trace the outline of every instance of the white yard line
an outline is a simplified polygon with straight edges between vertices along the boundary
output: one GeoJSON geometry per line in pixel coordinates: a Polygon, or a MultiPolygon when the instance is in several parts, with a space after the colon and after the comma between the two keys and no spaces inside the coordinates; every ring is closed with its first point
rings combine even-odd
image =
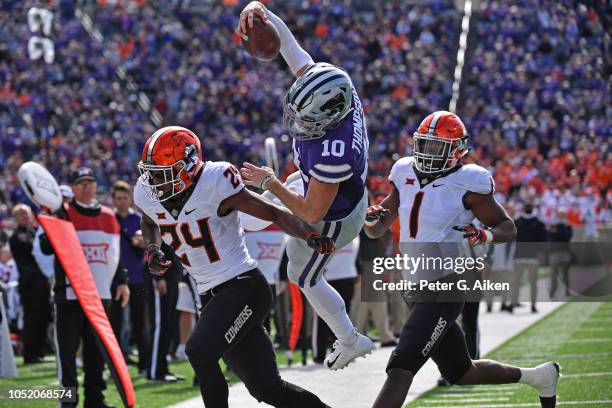
{"type": "MultiPolygon", "coordinates": [[[[461,408],[503,408],[526,407],[541,407],[541,403],[514,403],[512,404],[495,404],[473,405],[466,406],[461,408]]],[[[612,400],[590,400],[588,401],[557,401],[557,406],[562,405],[602,405],[611,404],[612,400]]],[[[427,408],[451,408],[447,405],[441,405],[439,406],[427,406],[427,408]]]]}
{"type": "MultiPolygon", "coordinates": [[[[472,398],[456,400],[453,400],[452,403],[462,404],[470,402],[483,402],[508,401],[511,399],[507,397],[502,397],[498,398],[492,397],[494,398],[472,398]]],[[[429,404],[438,403],[436,404],[444,403],[448,403],[451,401],[441,399],[432,400],[426,399],[422,402],[425,404],[429,404]]]]}
{"type": "Polygon", "coordinates": [[[580,373],[566,374],[562,374],[562,378],[571,378],[590,377],[597,377],[602,376],[606,377],[608,376],[612,376],[612,372],[593,372],[591,373],[580,373]]]}

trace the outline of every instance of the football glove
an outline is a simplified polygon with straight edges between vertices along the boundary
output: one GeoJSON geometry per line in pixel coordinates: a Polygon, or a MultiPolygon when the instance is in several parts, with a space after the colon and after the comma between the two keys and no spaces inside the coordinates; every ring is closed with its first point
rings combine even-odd
{"type": "Polygon", "coordinates": [[[335,245],[333,239],[330,237],[321,236],[318,232],[311,232],[306,239],[307,244],[309,247],[322,254],[332,254],[335,250],[335,245]]]}
{"type": "Polygon", "coordinates": [[[145,253],[145,260],[151,273],[156,275],[160,275],[164,274],[171,264],[170,260],[165,259],[165,255],[157,244],[151,244],[146,247],[145,253]]]}
{"type": "Polygon", "coordinates": [[[475,245],[489,243],[493,241],[493,233],[489,230],[475,227],[472,223],[462,226],[453,226],[452,228],[457,231],[464,233],[463,238],[467,238],[471,245],[475,245]]]}
{"type": "Polygon", "coordinates": [[[365,219],[367,224],[372,225],[383,218],[391,212],[387,209],[384,209],[381,205],[375,205],[374,206],[370,206],[367,210],[365,219]]]}

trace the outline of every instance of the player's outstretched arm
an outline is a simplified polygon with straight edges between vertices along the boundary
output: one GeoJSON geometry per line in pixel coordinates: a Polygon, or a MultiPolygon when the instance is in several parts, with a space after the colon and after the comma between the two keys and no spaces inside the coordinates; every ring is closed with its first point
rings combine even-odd
{"type": "Polygon", "coordinates": [[[327,213],[337,194],[339,189],[339,183],[323,183],[311,177],[306,197],[304,197],[292,191],[282,184],[274,175],[273,170],[265,166],[261,167],[254,166],[250,163],[245,162],[241,170],[242,177],[245,184],[257,187],[263,190],[267,190],[275,196],[296,216],[310,224],[315,224],[321,221],[327,213]]]}
{"type": "Polygon", "coordinates": [[[474,227],[470,225],[455,227],[454,228],[465,233],[464,237],[470,240],[470,243],[474,244],[492,242],[509,242],[515,239],[516,235],[516,228],[514,223],[505,210],[497,201],[492,194],[482,194],[473,192],[469,192],[464,197],[464,203],[465,207],[471,210],[476,218],[484,225],[489,228],[482,230],[474,227]]]}
{"type": "Polygon", "coordinates": [[[399,193],[394,185],[392,190],[383,200],[379,205],[369,207],[366,214],[366,220],[364,226],[364,230],[367,236],[373,239],[381,237],[390,227],[399,215],[398,211],[399,205],[399,193]]]}
{"type": "Polygon", "coordinates": [[[289,66],[293,74],[298,78],[310,65],[314,64],[312,57],[300,46],[284,21],[268,9],[261,3],[257,1],[251,1],[243,10],[240,15],[239,30],[246,35],[247,25],[252,28],[254,15],[259,16],[264,22],[268,21],[275,26],[279,34],[281,44],[280,49],[281,54],[289,66]]]}
{"type": "Polygon", "coordinates": [[[281,230],[290,235],[305,240],[309,246],[316,249],[321,253],[332,253],[335,249],[333,240],[328,237],[323,237],[315,230],[285,209],[276,205],[257,194],[255,194],[243,188],[241,191],[223,200],[219,206],[218,211],[219,215],[227,214],[232,211],[237,210],[257,218],[275,223],[281,230]]]}

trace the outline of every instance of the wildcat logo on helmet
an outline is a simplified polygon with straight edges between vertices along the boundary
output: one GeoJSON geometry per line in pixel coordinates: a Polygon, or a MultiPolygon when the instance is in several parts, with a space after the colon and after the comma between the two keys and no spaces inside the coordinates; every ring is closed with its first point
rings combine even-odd
{"type": "Polygon", "coordinates": [[[335,127],[343,120],[352,109],[351,102],[353,91],[353,85],[351,79],[344,70],[327,63],[316,63],[294,82],[287,93],[284,100],[284,125],[293,138],[302,140],[322,137],[326,131],[335,127]]]}

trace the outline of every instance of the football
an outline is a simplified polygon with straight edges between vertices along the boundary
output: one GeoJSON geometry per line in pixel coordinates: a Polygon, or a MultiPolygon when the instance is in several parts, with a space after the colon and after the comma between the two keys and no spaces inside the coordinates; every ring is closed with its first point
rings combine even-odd
{"type": "Polygon", "coordinates": [[[272,23],[268,22],[264,23],[262,19],[259,16],[255,15],[253,19],[253,27],[249,27],[247,23],[247,32],[241,36],[242,43],[247,52],[258,59],[266,61],[272,60],[277,56],[280,49],[280,38],[276,28],[272,23]]]}
{"type": "Polygon", "coordinates": [[[39,206],[53,211],[57,210],[62,204],[62,196],[55,178],[49,173],[47,169],[38,163],[31,161],[21,164],[17,174],[22,187],[24,191],[30,200],[39,206]]]}

